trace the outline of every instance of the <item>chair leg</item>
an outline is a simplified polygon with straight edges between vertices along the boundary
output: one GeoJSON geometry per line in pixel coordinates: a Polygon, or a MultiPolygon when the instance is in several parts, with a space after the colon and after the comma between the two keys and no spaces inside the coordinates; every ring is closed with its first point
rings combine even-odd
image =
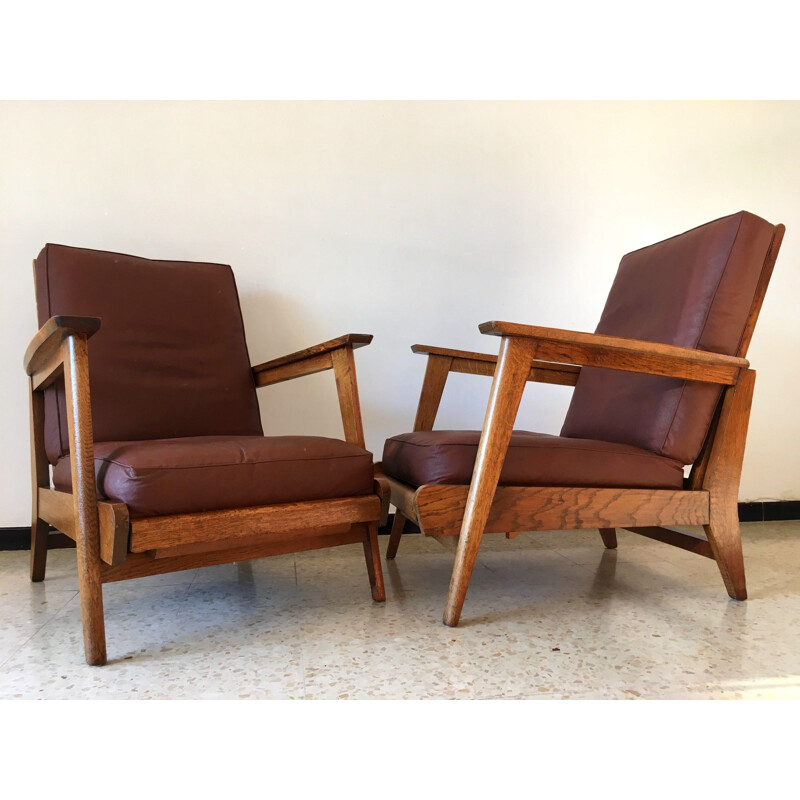
{"type": "Polygon", "coordinates": [[[386,597],[377,534],[377,527],[376,523],[369,523],[367,526],[367,537],[363,542],[366,564],[371,588],[372,596],[375,601],[381,602],[385,601],[386,597]]]}
{"type": "Polygon", "coordinates": [[[611,549],[616,549],[617,545],[616,528],[601,528],[599,531],[603,542],[606,548],[611,549]]]}
{"type": "Polygon", "coordinates": [[[703,526],[729,595],[732,599],[741,600],[747,599],[746,581],[737,508],[715,509],[712,501],[710,525],[703,526]]]}
{"type": "Polygon", "coordinates": [[[406,519],[400,511],[396,510],[394,517],[392,528],[387,548],[386,559],[394,559],[396,555],[405,526],[406,519]]]}
{"type": "Polygon", "coordinates": [[[34,517],[31,527],[30,558],[30,579],[34,582],[39,582],[44,580],[46,568],[49,526],[44,520],[34,517]]]}
{"type": "Polygon", "coordinates": [[[100,568],[99,555],[94,559],[78,541],[77,545],[78,557],[78,572],[85,655],[87,664],[94,666],[106,665],[107,657],[104,620],[102,586],[100,579],[100,568]]]}
{"type": "Polygon", "coordinates": [[[503,338],[492,385],[472,479],[466,503],[443,619],[444,624],[454,628],[458,624],[466,594],[491,508],[521,399],[530,369],[533,351],[531,342],[520,338],[503,338]]]}
{"type": "Polygon", "coordinates": [[[107,658],[103,609],[98,513],[94,467],[88,368],[88,355],[86,338],[69,336],[62,346],[71,465],[73,510],[76,534],[77,562],[86,663],[95,666],[105,665],[107,658]]]}

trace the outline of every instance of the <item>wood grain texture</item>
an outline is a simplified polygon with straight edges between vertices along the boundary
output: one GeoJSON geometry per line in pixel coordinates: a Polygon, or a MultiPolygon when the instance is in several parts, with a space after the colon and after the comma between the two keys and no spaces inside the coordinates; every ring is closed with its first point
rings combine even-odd
{"type": "Polygon", "coordinates": [[[257,376],[290,364],[294,364],[333,352],[337,349],[344,347],[358,348],[370,344],[373,338],[371,334],[360,334],[350,333],[290,354],[276,358],[252,367],[253,372],[257,376]]]}
{"type": "Polygon", "coordinates": [[[525,339],[536,343],[532,354],[540,360],[599,367],[729,385],[736,382],[740,370],[750,366],[746,359],[693,349],[631,339],[497,321],[491,321],[479,325],[481,333],[525,339]]]}
{"type": "Polygon", "coordinates": [[[351,346],[339,347],[331,353],[332,362],[339,401],[345,439],[349,443],[365,448],[365,441],[357,382],[354,354],[351,346]]]}
{"type": "Polygon", "coordinates": [[[745,370],[736,387],[727,390],[724,397],[716,433],[704,479],[704,488],[710,493],[710,520],[705,526],[705,531],[728,593],[733,599],[744,600],[747,596],[745,573],[738,516],[738,493],[756,374],[753,370],[745,370]]]}
{"type": "Polygon", "coordinates": [[[134,519],[131,524],[130,550],[134,553],[201,542],[238,538],[255,534],[276,534],[302,529],[310,529],[343,523],[376,522],[380,519],[380,498],[374,495],[360,496],[237,509],[134,519]]]}
{"type": "Polygon", "coordinates": [[[61,351],[61,346],[69,336],[82,336],[87,339],[100,328],[101,320],[95,317],[57,315],[48,319],[32,339],[27,348],[23,360],[23,367],[29,376],[39,370],[42,364],[50,360],[52,353],[61,351]]]}
{"type": "Polygon", "coordinates": [[[38,582],[43,580],[45,576],[48,545],[48,523],[40,516],[39,505],[39,488],[50,486],[50,470],[45,451],[44,436],[44,397],[42,393],[34,391],[31,383],[29,390],[31,477],[32,488],[30,570],[31,581],[38,582]]]}
{"type": "Polygon", "coordinates": [[[274,367],[264,371],[256,372],[257,367],[253,369],[255,385],[258,388],[292,380],[296,378],[318,373],[332,368],[332,358],[330,353],[326,352],[298,362],[292,362],[274,367]]]}
{"type": "Polygon", "coordinates": [[[87,341],[85,336],[68,335],[62,344],[72,484],[73,513],[75,522],[78,575],[86,661],[91,665],[103,665],[107,661],[103,609],[102,587],[100,577],[100,540],[94,466],[87,341]]]}
{"type": "MultiPolygon", "coordinates": [[[[498,357],[495,355],[416,344],[411,348],[414,353],[447,358],[451,360],[450,371],[469,374],[493,376],[498,357]]],[[[550,363],[533,359],[528,380],[532,382],[540,382],[572,386],[576,384],[581,367],[575,365],[550,363]]]]}
{"type": "Polygon", "coordinates": [[[266,556],[311,550],[329,546],[334,542],[349,543],[363,540],[363,534],[360,529],[356,532],[351,524],[343,523],[309,531],[305,529],[276,534],[257,534],[222,540],[201,542],[165,548],[160,548],[147,552],[152,558],[159,559],[218,552],[226,550],[249,548],[256,548],[266,556]]]}
{"type": "MultiPolygon", "coordinates": [[[[504,337],[501,342],[500,353],[491,389],[471,483],[468,490],[456,557],[443,618],[445,625],[454,626],[458,623],[480,544],[492,508],[492,504],[533,355],[533,344],[529,339],[504,337]]],[[[510,525],[506,530],[517,530],[510,525]]]]}
{"type": "Polygon", "coordinates": [[[428,431],[432,430],[435,419],[441,400],[452,361],[452,358],[435,355],[429,355],[427,362],[413,429],[415,431],[428,431]]]}
{"type": "MultiPolygon", "coordinates": [[[[153,575],[185,570],[303,551],[363,542],[365,532],[358,526],[354,526],[346,533],[316,536],[312,533],[299,538],[280,535],[273,537],[263,537],[261,543],[233,547],[223,550],[157,558],[148,553],[129,553],[125,562],[117,567],[102,565],[102,582],[106,583],[153,575]]],[[[241,541],[250,541],[250,537],[240,537],[241,541]]]]}
{"type": "MultiPolygon", "coordinates": [[[[105,563],[111,565],[122,563],[126,557],[130,531],[130,521],[127,505],[120,503],[97,501],[101,560],[105,563]]],[[[41,517],[48,523],[77,542],[77,528],[73,512],[73,495],[69,493],[41,487],[38,492],[41,517]]]]}
{"type": "Polygon", "coordinates": [[[401,512],[406,519],[411,521],[415,524],[419,525],[419,519],[416,506],[416,495],[418,488],[402,482],[390,476],[385,476],[391,491],[391,503],[395,506],[397,511],[401,512]]]}
{"type": "Polygon", "coordinates": [[[365,530],[365,538],[363,542],[363,546],[372,597],[376,602],[384,602],[386,598],[384,582],[378,542],[377,525],[373,522],[362,526],[365,530]]]}
{"type": "MultiPolygon", "coordinates": [[[[709,494],[705,491],[591,488],[581,487],[517,487],[499,486],[496,491],[485,526],[485,533],[499,533],[522,531],[592,529],[672,525],[706,525],[710,519],[709,494]]],[[[456,535],[460,533],[469,487],[450,485],[425,485],[416,491],[414,500],[421,529],[429,535],[456,535]]]]}

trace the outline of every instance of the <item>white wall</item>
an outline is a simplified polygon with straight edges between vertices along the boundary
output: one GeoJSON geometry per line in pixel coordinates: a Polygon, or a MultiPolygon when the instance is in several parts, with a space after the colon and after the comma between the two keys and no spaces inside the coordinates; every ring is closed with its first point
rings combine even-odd
{"type": "MultiPolygon", "coordinates": [[[[408,349],[415,342],[496,352],[497,341],[476,331],[479,321],[500,319],[592,331],[622,253],[742,208],[787,225],[787,234],[749,355],[759,374],[740,498],[744,500],[800,498],[800,425],[796,409],[800,386],[800,325],[798,321],[800,232],[800,103],[796,102],[299,102],[92,102],[0,103],[0,254],[3,336],[0,352],[0,526],[23,526],[29,519],[27,386],[20,359],[36,325],[30,263],[46,241],[134,253],[147,257],[231,262],[238,279],[252,359],[265,360],[349,331],[372,332],[376,341],[357,353],[367,443],[379,459],[385,437],[411,428],[425,360],[408,349]]],[[[260,391],[266,432],[340,433],[332,376],[327,373],[260,391]]],[[[454,375],[442,404],[439,427],[480,427],[489,379],[454,375]]],[[[567,388],[536,385],[527,390],[517,426],[557,433],[570,395],[567,388]]]]}

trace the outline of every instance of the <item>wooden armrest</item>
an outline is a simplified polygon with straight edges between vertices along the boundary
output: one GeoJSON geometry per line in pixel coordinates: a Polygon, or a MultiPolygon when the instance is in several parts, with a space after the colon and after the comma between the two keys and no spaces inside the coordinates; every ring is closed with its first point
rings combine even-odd
{"type": "MultiPolygon", "coordinates": [[[[471,374],[493,376],[498,358],[494,355],[415,344],[410,349],[415,353],[449,359],[448,371],[471,374]]],[[[572,365],[532,360],[528,381],[539,382],[571,386],[575,386],[581,367],[572,365]]]]}
{"type": "Polygon", "coordinates": [[[32,339],[24,355],[23,364],[26,373],[31,376],[36,388],[43,388],[48,379],[52,378],[62,362],[61,355],[61,344],[70,336],[79,335],[88,338],[100,328],[101,319],[94,317],[66,316],[61,315],[50,318],[32,339]]]}
{"type": "Polygon", "coordinates": [[[535,356],[545,361],[575,364],[672,377],[681,379],[731,385],[736,382],[740,370],[748,368],[749,362],[744,358],[664,344],[632,339],[497,321],[489,321],[478,326],[482,334],[527,338],[536,340],[535,356]]]}
{"type": "Polygon", "coordinates": [[[332,353],[346,347],[354,349],[371,343],[373,336],[369,334],[356,334],[350,333],[291,354],[274,359],[252,367],[255,382],[257,387],[269,385],[332,368],[332,353]]]}

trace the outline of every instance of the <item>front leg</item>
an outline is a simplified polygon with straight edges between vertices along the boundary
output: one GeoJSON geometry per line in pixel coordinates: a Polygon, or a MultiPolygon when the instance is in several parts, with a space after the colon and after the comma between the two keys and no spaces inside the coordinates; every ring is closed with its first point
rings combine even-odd
{"type": "Polygon", "coordinates": [[[530,339],[503,337],[498,362],[493,381],[461,529],[456,557],[443,618],[445,624],[452,627],[457,625],[497,486],[516,417],[534,354],[535,343],[530,339]]]}

